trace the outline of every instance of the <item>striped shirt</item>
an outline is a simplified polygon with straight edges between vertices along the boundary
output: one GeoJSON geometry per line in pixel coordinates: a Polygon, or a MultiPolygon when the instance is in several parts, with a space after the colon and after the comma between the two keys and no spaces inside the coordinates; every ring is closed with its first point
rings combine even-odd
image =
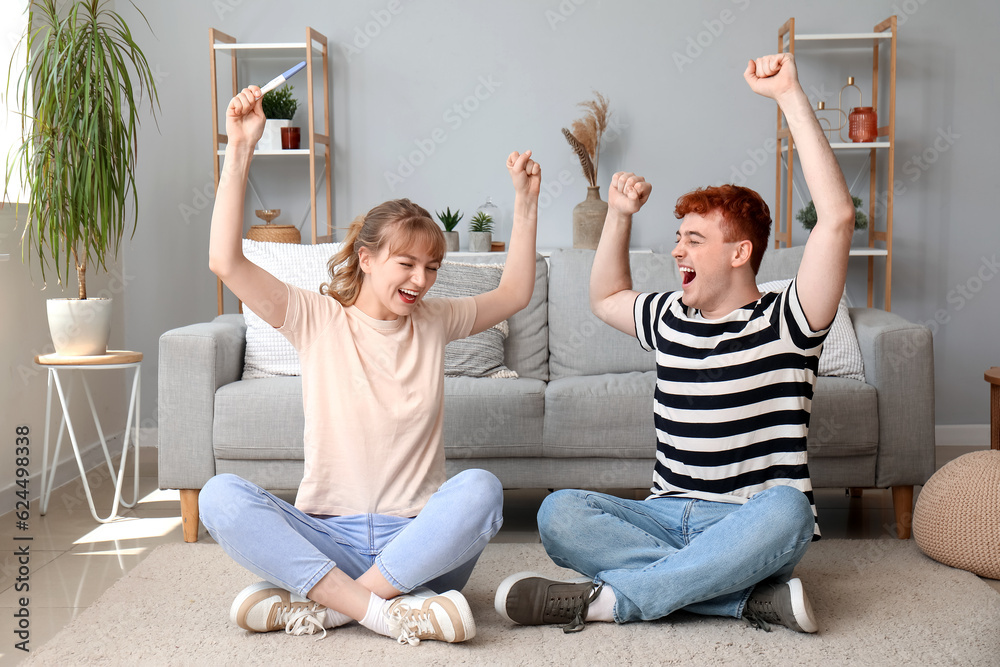
{"type": "Polygon", "coordinates": [[[634,304],[636,336],[645,349],[656,351],[657,380],[654,396],[654,420],[657,437],[657,452],[650,498],[669,496],[742,504],[757,492],[779,485],[789,485],[805,493],[816,513],[807,462],[806,439],[819,356],[828,330],[812,331],[802,310],[793,281],[780,292],[771,292],[719,319],[706,321],[697,310],[684,306],[681,292],[639,294],[634,304]]]}

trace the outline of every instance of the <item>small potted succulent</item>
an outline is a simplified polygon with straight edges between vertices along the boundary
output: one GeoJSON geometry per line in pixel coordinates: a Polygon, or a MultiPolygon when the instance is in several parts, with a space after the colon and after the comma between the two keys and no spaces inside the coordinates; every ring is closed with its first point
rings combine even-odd
{"type": "Polygon", "coordinates": [[[492,216],[480,210],[470,221],[469,248],[471,252],[487,252],[491,251],[492,240],[493,220],[492,216]]]}
{"type": "MultiPolygon", "coordinates": [[[[796,219],[802,224],[804,228],[811,231],[815,226],[817,222],[817,214],[814,203],[811,199],[807,206],[797,212],[796,219]]],[[[856,210],[855,219],[855,231],[860,230],[867,229],[868,225],[868,217],[861,209],[864,201],[860,198],[852,195],[852,199],[856,210]]]]}
{"type": "Polygon", "coordinates": [[[448,206],[445,212],[436,212],[438,218],[444,228],[444,234],[447,244],[447,252],[454,252],[459,250],[459,233],[453,230],[464,216],[458,209],[453,214],[448,206]]]}
{"type": "Polygon", "coordinates": [[[267,151],[280,150],[284,148],[299,148],[299,128],[290,126],[297,110],[297,102],[292,94],[293,87],[287,84],[265,94],[262,99],[262,109],[266,119],[264,132],[257,146],[257,150],[267,151]]]}

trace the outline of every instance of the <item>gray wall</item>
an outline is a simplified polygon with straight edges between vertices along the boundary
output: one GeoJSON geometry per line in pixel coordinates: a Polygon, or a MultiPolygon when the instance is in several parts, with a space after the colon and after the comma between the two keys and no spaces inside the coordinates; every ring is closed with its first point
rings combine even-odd
{"type": "MultiPolygon", "coordinates": [[[[207,267],[212,181],[207,29],[214,26],[244,41],[302,41],[306,24],[330,37],[335,141],[335,224],[341,226],[380,201],[406,195],[430,209],[459,208],[470,213],[489,195],[509,213],[513,197],[503,161],[510,150],[532,148],[544,169],[538,247],[571,245],[571,210],[586,194],[578,165],[558,129],[581,115],[576,105],[597,89],[610,98],[616,126],[602,153],[599,180],[604,188],[615,170],[634,170],[655,185],[652,198],[634,224],[633,246],[668,250],[677,225],[671,213],[676,196],[694,187],[743,178],[773,206],[775,108],[748,90],[741,76],[748,58],[775,51],[778,26],[795,15],[799,32],[864,32],[892,13],[900,15],[897,102],[897,180],[904,191],[897,198],[892,310],[911,320],[932,323],[935,331],[938,424],[988,423],[988,393],[981,372],[1000,361],[996,331],[1000,300],[997,258],[1000,242],[994,215],[998,97],[993,33],[1000,11],[994,3],[848,0],[836,3],[737,0],[709,2],[517,1],[480,3],[435,0],[392,2],[217,0],[136,0],[156,34],[152,38],[130,4],[118,1],[158,75],[162,117],[143,126],[140,146],[139,229],[124,255],[126,345],[156,359],[158,335],[171,328],[213,317],[216,309],[215,282],[207,267]],[[400,183],[390,183],[384,174],[398,172],[401,159],[421,163],[400,183]]],[[[799,51],[800,78],[814,102],[823,97],[834,107],[844,75],[853,74],[870,98],[870,50],[831,51],[799,51]]],[[[306,164],[257,160],[253,178],[265,206],[283,208],[282,220],[300,223],[307,214],[306,164]]],[[[291,63],[286,60],[244,68],[245,83],[262,83],[291,63]]],[[[147,363],[143,389],[146,423],[155,419],[156,371],[147,363]]],[[[864,260],[853,260],[849,294],[857,305],[865,300],[864,260]]],[[[293,81],[302,101],[297,124],[305,125],[304,76],[293,81]]],[[[847,157],[843,167],[850,183],[864,164],[847,157]]],[[[248,196],[248,225],[258,203],[248,196]]],[[[868,199],[864,178],[854,191],[868,199]]]]}

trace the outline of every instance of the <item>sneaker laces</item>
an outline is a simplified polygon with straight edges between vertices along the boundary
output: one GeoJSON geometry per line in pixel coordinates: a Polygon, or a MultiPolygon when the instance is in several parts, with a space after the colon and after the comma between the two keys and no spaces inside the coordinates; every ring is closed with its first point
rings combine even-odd
{"type": "Polygon", "coordinates": [[[399,634],[396,640],[401,644],[407,644],[414,646],[419,645],[421,636],[426,637],[435,633],[436,629],[432,621],[433,612],[429,610],[414,609],[404,603],[399,603],[391,609],[389,616],[390,623],[399,628],[399,634]]]}
{"type": "Polygon", "coordinates": [[[752,627],[763,630],[766,632],[771,632],[771,624],[775,623],[781,624],[780,617],[778,613],[774,608],[771,600],[755,600],[751,598],[748,602],[742,616],[743,620],[752,627]]]}
{"type": "Polygon", "coordinates": [[[581,631],[584,627],[584,616],[589,606],[598,596],[603,588],[604,583],[592,587],[590,593],[585,596],[575,596],[567,598],[554,597],[547,601],[546,610],[547,615],[571,619],[563,628],[563,633],[572,633],[581,631]]]}
{"type": "Polygon", "coordinates": [[[276,624],[284,621],[286,634],[297,636],[305,634],[314,634],[318,631],[323,633],[316,641],[326,638],[327,632],[319,616],[325,612],[325,608],[314,602],[305,603],[295,602],[278,608],[275,620],[276,624]]]}

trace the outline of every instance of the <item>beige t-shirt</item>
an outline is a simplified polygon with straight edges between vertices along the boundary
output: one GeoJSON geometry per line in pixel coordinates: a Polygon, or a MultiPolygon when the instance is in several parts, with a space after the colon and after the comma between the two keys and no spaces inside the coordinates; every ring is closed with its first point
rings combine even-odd
{"type": "Polygon", "coordinates": [[[443,351],[448,342],[469,335],[476,316],[476,306],[472,297],[453,299],[432,298],[421,301],[410,316],[391,321],[374,320],[355,307],[344,307],[333,298],[288,285],[288,304],[283,326],[278,329],[298,351],[302,370],[305,421],[304,442],[305,467],[295,506],[309,514],[342,515],[365,513],[414,517],[445,480],[443,440],[443,351]]]}

